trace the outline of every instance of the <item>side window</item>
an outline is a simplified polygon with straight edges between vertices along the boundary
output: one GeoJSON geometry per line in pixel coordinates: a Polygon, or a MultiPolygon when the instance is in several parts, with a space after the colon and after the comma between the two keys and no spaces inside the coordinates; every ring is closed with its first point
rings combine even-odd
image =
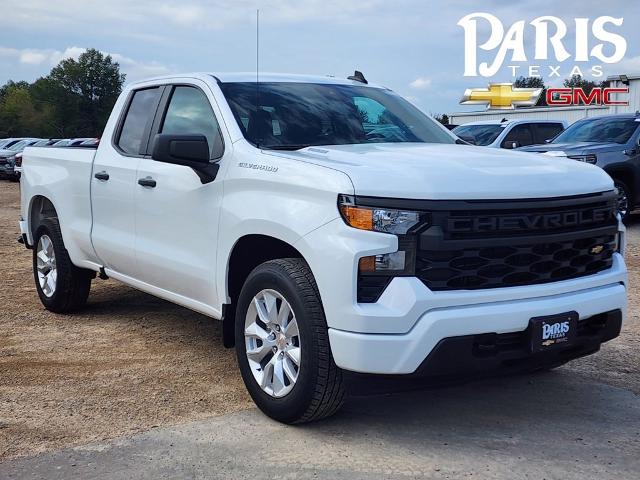
{"type": "Polygon", "coordinates": [[[537,142],[542,143],[553,138],[563,131],[565,129],[561,123],[539,123],[534,125],[537,130],[537,142]]]}
{"type": "Polygon", "coordinates": [[[138,155],[148,126],[155,114],[160,91],[160,87],[156,87],[136,91],[133,96],[128,107],[124,121],[122,125],[117,143],[118,147],[125,153],[132,155],[138,155]]]}
{"type": "Polygon", "coordinates": [[[204,135],[207,139],[212,158],[221,156],[223,149],[223,142],[215,116],[208,99],[199,88],[185,86],[176,86],[173,91],[160,132],[168,134],[183,135],[204,135]]]}
{"type": "Polygon", "coordinates": [[[532,133],[529,125],[515,125],[511,130],[506,136],[503,142],[503,147],[506,143],[507,145],[513,142],[517,142],[519,146],[526,146],[530,145],[534,143],[532,133]]]}

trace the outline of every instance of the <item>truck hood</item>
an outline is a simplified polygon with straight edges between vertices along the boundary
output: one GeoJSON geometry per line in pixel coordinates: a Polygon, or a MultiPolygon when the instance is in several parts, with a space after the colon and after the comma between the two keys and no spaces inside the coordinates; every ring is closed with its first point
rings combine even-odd
{"type": "Polygon", "coordinates": [[[576,161],[534,154],[471,146],[439,144],[395,143],[310,147],[293,152],[269,151],[270,154],[301,160],[341,171],[351,178],[356,195],[401,198],[424,199],[497,199],[557,197],[613,190],[613,183],[608,175],[595,166],[576,161]]]}
{"type": "Polygon", "coordinates": [[[518,149],[518,151],[542,153],[547,152],[564,152],[570,155],[576,155],[592,153],[597,154],[612,151],[621,151],[625,149],[625,144],[610,143],[580,142],[578,143],[554,143],[525,147],[518,149]]]}

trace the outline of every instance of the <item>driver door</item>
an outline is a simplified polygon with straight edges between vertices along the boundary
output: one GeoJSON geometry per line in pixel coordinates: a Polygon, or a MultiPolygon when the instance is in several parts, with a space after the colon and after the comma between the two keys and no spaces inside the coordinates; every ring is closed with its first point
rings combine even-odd
{"type": "MultiPolygon", "coordinates": [[[[139,161],[135,190],[135,217],[137,274],[136,278],[152,286],[187,299],[208,305],[216,305],[215,279],[219,213],[223,191],[220,179],[204,185],[191,167],[160,162],[147,156],[139,161]]],[[[224,150],[220,148],[223,138],[212,106],[213,98],[206,85],[168,85],[154,127],[156,133],[184,135],[205,135],[211,152],[224,150]]],[[[221,160],[212,158],[212,162],[221,160]]]]}

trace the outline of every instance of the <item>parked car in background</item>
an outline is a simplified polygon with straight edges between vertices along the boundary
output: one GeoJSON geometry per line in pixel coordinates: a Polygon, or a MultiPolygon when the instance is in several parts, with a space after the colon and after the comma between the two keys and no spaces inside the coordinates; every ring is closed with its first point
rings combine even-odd
{"type": "Polygon", "coordinates": [[[84,142],[89,141],[93,141],[96,139],[92,138],[86,137],[84,138],[78,138],[64,139],[60,140],[52,145],[52,146],[59,147],[65,147],[76,146],[80,145],[84,142]]]}
{"type": "Polygon", "coordinates": [[[53,139],[44,139],[40,140],[31,146],[39,147],[44,146],[51,146],[60,141],[62,139],[51,138],[53,139]]]}
{"type": "Polygon", "coordinates": [[[0,141],[0,150],[3,149],[7,149],[11,146],[20,141],[24,139],[22,138],[6,138],[1,140],[0,141]]]}
{"type": "Polygon", "coordinates": [[[576,122],[549,143],[520,149],[524,151],[541,153],[551,156],[567,158],[600,166],[611,176],[618,191],[618,210],[624,219],[636,206],[640,206],[640,114],[632,114],[610,115],[584,119],[576,122]]]}
{"type": "Polygon", "coordinates": [[[99,145],[100,139],[98,138],[91,138],[80,143],[79,146],[91,146],[91,147],[99,145]]]}
{"type": "Polygon", "coordinates": [[[452,132],[464,140],[479,146],[510,149],[537,144],[542,144],[546,141],[555,137],[565,129],[568,124],[564,121],[538,120],[508,120],[504,119],[500,121],[483,121],[468,123],[454,128],[452,132]]]}
{"type": "Polygon", "coordinates": [[[5,178],[16,181],[20,178],[20,173],[15,171],[16,155],[22,152],[27,146],[31,146],[38,142],[41,139],[34,138],[29,139],[23,139],[13,144],[7,149],[0,150],[0,178],[5,178]]]}

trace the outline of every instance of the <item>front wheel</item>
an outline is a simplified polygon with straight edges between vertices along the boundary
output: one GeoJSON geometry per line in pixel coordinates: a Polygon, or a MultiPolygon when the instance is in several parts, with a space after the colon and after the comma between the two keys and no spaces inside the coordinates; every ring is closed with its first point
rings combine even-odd
{"type": "Polygon", "coordinates": [[[71,261],[64,245],[60,228],[56,218],[45,218],[35,231],[33,254],[33,272],[37,291],[41,301],[46,309],[58,313],[63,313],[77,310],[85,304],[89,294],[93,272],[76,267],[71,261]]]}
{"type": "Polygon", "coordinates": [[[305,423],[330,416],[341,407],[344,397],[344,390],[341,370],[334,363],[330,349],[326,321],[316,284],[308,265],[301,259],[292,258],[268,261],[255,268],[246,280],[238,299],[235,336],[236,351],[243,380],[254,402],[266,415],[285,423],[305,423]]]}

